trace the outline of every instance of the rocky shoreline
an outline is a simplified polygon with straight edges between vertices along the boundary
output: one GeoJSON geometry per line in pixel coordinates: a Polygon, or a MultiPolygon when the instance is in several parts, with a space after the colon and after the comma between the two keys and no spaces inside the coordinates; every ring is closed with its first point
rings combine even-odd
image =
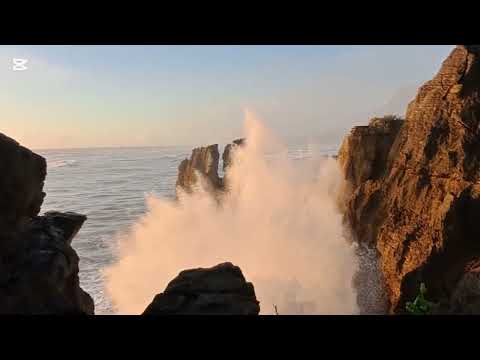
{"type": "MultiPolygon", "coordinates": [[[[356,127],[345,137],[338,155],[338,163],[349,186],[343,198],[344,220],[355,240],[372,254],[380,265],[380,275],[383,280],[388,314],[404,314],[407,302],[416,296],[421,283],[427,284],[429,299],[436,304],[433,314],[480,314],[480,236],[476,220],[480,211],[480,46],[472,46],[457,46],[443,63],[435,77],[420,88],[415,99],[408,106],[406,118],[387,117],[372,119],[368,125],[356,127]]],[[[72,245],[72,240],[87,219],[82,214],[53,212],[39,216],[44,197],[43,187],[47,172],[46,160],[0,133],[0,314],[61,314],[94,315],[93,299],[80,287],[78,273],[79,258],[72,245]]],[[[255,295],[254,285],[246,281],[240,268],[230,263],[223,263],[208,269],[183,270],[167,287],[164,292],[156,296],[143,315],[195,314],[259,314],[260,305],[255,295]]],[[[202,176],[204,186],[214,194],[228,191],[228,171],[234,149],[247,143],[245,139],[239,139],[226,146],[222,155],[224,178],[219,175],[220,156],[217,144],[194,149],[190,158],[181,161],[176,185],[177,194],[194,192],[202,176]]],[[[360,275],[355,281],[363,281],[360,275]]]]}

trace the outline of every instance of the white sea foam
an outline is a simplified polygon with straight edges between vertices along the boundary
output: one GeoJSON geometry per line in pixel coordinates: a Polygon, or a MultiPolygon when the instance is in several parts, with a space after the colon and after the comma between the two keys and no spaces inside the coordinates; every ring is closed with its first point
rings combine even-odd
{"type": "Polygon", "coordinates": [[[140,314],[152,300],[181,270],[199,267],[209,267],[228,260],[241,267],[247,280],[253,282],[263,315],[272,313],[275,304],[280,314],[353,314],[359,312],[353,285],[353,278],[358,266],[354,245],[346,239],[337,199],[344,186],[336,161],[326,158],[313,158],[303,162],[292,161],[285,146],[251,114],[247,114],[245,133],[248,144],[235,152],[229,175],[230,190],[219,205],[208,192],[202,190],[192,195],[180,194],[180,203],[153,195],[147,198],[147,214],[119,239],[117,261],[105,270],[107,290],[118,312],[124,314],[140,314]],[[278,155],[265,157],[265,153],[278,155]]]}
{"type": "Polygon", "coordinates": [[[77,160],[58,160],[56,161],[48,162],[48,169],[63,168],[61,167],[73,166],[77,164],[77,160]]]}

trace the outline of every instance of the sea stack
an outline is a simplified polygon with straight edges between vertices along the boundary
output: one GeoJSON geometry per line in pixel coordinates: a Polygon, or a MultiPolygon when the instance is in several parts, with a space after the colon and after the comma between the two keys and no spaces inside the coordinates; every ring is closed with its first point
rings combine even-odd
{"type": "Polygon", "coordinates": [[[480,299],[478,267],[480,256],[480,228],[476,222],[480,210],[480,46],[457,46],[443,63],[437,75],[420,88],[415,99],[409,104],[404,123],[386,122],[388,129],[379,131],[376,121],[365,128],[356,128],[345,140],[338,160],[352,189],[347,201],[345,217],[358,241],[376,247],[386,285],[391,313],[403,313],[406,301],[414,299],[421,283],[426,283],[429,299],[440,304],[441,313],[480,313],[480,299]]]}
{"type": "Polygon", "coordinates": [[[177,190],[180,188],[190,194],[199,183],[199,174],[206,181],[205,186],[210,190],[216,190],[222,188],[222,179],[218,176],[219,156],[218,145],[214,144],[206,147],[202,147],[193,149],[190,159],[184,159],[180,164],[178,170],[178,175],[176,184],[177,190]]]}
{"type": "Polygon", "coordinates": [[[193,149],[189,159],[185,159],[179,164],[176,186],[178,195],[179,188],[187,193],[192,193],[196,187],[200,185],[200,181],[199,176],[201,176],[203,181],[203,185],[207,191],[214,193],[224,191],[226,187],[228,168],[232,162],[233,153],[236,148],[245,144],[245,139],[238,139],[229,144],[225,148],[222,156],[223,164],[223,170],[225,174],[223,178],[219,176],[219,152],[217,144],[207,146],[193,149]]]}

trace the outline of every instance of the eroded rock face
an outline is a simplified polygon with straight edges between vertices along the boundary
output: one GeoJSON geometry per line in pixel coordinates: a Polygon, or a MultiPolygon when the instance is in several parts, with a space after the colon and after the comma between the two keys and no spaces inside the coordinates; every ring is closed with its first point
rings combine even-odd
{"type": "Polygon", "coordinates": [[[142,315],[258,315],[260,310],[259,303],[256,298],[253,284],[246,281],[239,267],[229,263],[225,263],[209,268],[201,268],[182,271],[175,279],[170,282],[164,292],[155,296],[152,302],[142,315]]]}
{"type": "Polygon", "coordinates": [[[0,248],[0,314],[94,314],[93,299],[79,287],[78,268],[79,258],[71,246],[71,241],[86,220],[84,214],[51,212],[37,217],[44,197],[43,186],[46,174],[46,161],[40,156],[21,146],[10,138],[0,134],[0,199],[1,203],[0,248]]]}
{"type": "Polygon", "coordinates": [[[187,193],[191,193],[199,183],[199,178],[196,173],[202,175],[206,189],[212,192],[216,192],[225,190],[226,179],[228,176],[228,168],[231,164],[233,151],[236,147],[241,146],[245,143],[245,139],[238,139],[229,144],[225,148],[222,157],[225,175],[224,179],[218,175],[219,165],[219,154],[218,145],[216,144],[205,147],[197,148],[193,149],[190,159],[186,159],[182,161],[178,169],[178,175],[176,184],[177,190],[180,188],[187,193]]]}
{"type": "Polygon", "coordinates": [[[391,147],[404,121],[398,118],[389,116],[382,118],[372,118],[368,126],[358,126],[352,129],[350,135],[345,138],[340,148],[338,155],[338,160],[346,177],[355,189],[366,180],[377,179],[383,176],[385,172],[386,160],[391,147]]]}
{"type": "Polygon", "coordinates": [[[218,174],[219,156],[218,145],[216,144],[205,147],[195,148],[192,152],[191,157],[182,161],[178,170],[178,176],[176,186],[181,188],[187,192],[192,192],[199,180],[196,172],[202,175],[207,182],[206,186],[214,190],[222,187],[222,181],[218,174]]]}
{"type": "Polygon", "coordinates": [[[382,219],[377,210],[379,197],[376,191],[380,183],[374,181],[383,178],[387,169],[387,157],[404,121],[396,117],[389,116],[382,118],[375,118],[371,119],[368,126],[356,126],[343,141],[338,154],[338,162],[348,182],[346,198],[346,216],[353,230],[353,234],[363,245],[375,248],[376,242],[376,233],[379,223],[382,219]]]}
{"type": "MultiPolygon", "coordinates": [[[[348,178],[352,179],[352,195],[347,204],[346,217],[359,241],[374,244],[379,251],[382,271],[385,279],[391,312],[401,313],[407,300],[414,298],[422,281],[426,283],[429,296],[435,301],[452,303],[453,297],[466,275],[465,265],[480,255],[480,230],[476,223],[480,208],[478,180],[480,176],[480,67],[478,46],[457,46],[443,64],[437,75],[419,89],[417,96],[408,106],[406,118],[378,169],[385,168],[383,172],[377,173],[366,166],[360,170],[348,171],[352,168],[344,165],[354,160],[348,156],[342,160],[348,178]]],[[[351,139],[346,142],[352,144],[356,142],[359,152],[363,146],[370,148],[368,143],[351,139]]],[[[368,150],[369,155],[375,151],[368,150]]]]}

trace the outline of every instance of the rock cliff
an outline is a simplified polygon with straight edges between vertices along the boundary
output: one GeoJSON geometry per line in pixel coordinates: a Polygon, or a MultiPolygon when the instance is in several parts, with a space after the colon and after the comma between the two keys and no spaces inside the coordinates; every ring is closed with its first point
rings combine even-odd
{"type": "Polygon", "coordinates": [[[352,129],[350,135],[345,138],[340,148],[338,155],[338,160],[341,165],[343,171],[353,187],[356,188],[365,181],[377,179],[383,176],[386,169],[386,159],[390,149],[403,123],[402,119],[392,116],[388,116],[383,118],[372,118],[367,126],[358,126],[352,129]]]}
{"type": "Polygon", "coordinates": [[[79,258],[71,246],[72,240],[87,218],[81,214],[52,212],[38,216],[45,195],[43,188],[47,167],[45,159],[20,145],[15,141],[0,133],[0,314],[94,314],[93,299],[79,287],[78,268],[79,258]]]}
{"type": "Polygon", "coordinates": [[[187,315],[258,315],[260,308],[255,293],[253,285],[245,280],[240,268],[230,263],[224,263],[213,267],[205,269],[201,268],[182,271],[177,277],[170,282],[164,292],[155,296],[152,302],[142,315],[174,315],[178,314],[187,315]]]}
{"type": "Polygon", "coordinates": [[[352,188],[346,206],[346,218],[359,242],[372,245],[377,248],[392,313],[402,313],[407,300],[414,298],[421,282],[425,282],[432,300],[445,304],[443,312],[451,312],[456,305],[456,313],[470,312],[480,304],[479,293],[472,290],[469,294],[468,307],[459,306],[464,298],[466,282],[471,290],[478,276],[469,266],[480,258],[480,229],[475,222],[480,212],[480,97],[480,46],[457,46],[443,63],[437,75],[420,88],[415,99],[408,106],[405,122],[401,125],[388,120],[388,130],[379,131],[376,120],[366,128],[355,129],[344,142],[340,152],[339,161],[352,188]]]}

